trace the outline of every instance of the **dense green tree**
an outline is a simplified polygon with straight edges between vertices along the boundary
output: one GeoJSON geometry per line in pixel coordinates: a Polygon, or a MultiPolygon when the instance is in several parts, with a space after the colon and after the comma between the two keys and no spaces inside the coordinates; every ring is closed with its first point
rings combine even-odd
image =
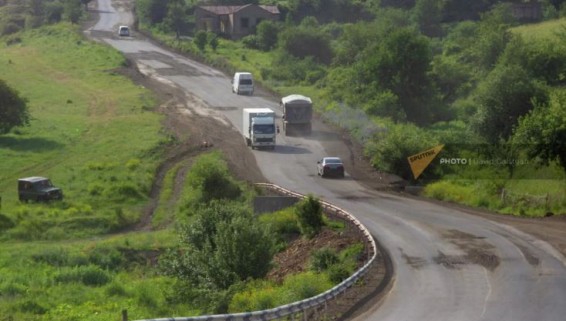
{"type": "Polygon", "coordinates": [[[345,26],[343,32],[340,36],[336,44],[336,54],[334,58],[334,63],[338,65],[350,65],[358,60],[359,56],[370,43],[377,42],[379,37],[376,31],[375,23],[363,22],[358,23],[345,26]]]}
{"type": "Polygon", "coordinates": [[[136,8],[138,15],[142,20],[146,21],[151,25],[157,24],[163,22],[167,15],[168,11],[168,6],[169,0],[138,0],[136,8]]]}
{"type": "MultiPolygon", "coordinates": [[[[428,73],[430,69],[432,56],[429,43],[426,37],[420,35],[411,29],[406,28],[391,32],[379,42],[366,49],[361,56],[359,61],[353,65],[354,69],[354,78],[351,83],[351,87],[360,94],[360,98],[370,102],[381,95],[380,93],[389,92],[396,97],[397,105],[395,109],[402,110],[404,115],[395,120],[407,120],[419,124],[427,124],[433,117],[429,108],[432,87],[428,73]]],[[[396,114],[383,116],[397,117],[396,114]]]]}
{"type": "Polygon", "coordinates": [[[27,106],[27,100],[21,97],[17,91],[9,86],[6,82],[0,79],[0,134],[8,133],[12,128],[20,126],[25,126],[29,124],[30,117],[27,106]]]}
{"type": "MultiPolygon", "coordinates": [[[[371,155],[371,162],[376,169],[389,173],[393,173],[407,180],[413,180],[414,178],[407,157],[411,156],[439,145],[441,144],[436,138],[432,136],[431,132],[411,124],[404,124],[389,127],[387,131],[381,131],[375,136],[367,146],[369,154],[371,155]]],[[[420,179],[434,178],[434,168],[430,164],[426,171],[421,174],[420,179]]]]}
{"type": "Polygon", "coordinates": [[[481,14],[487,11],[496,3],[501,0],[478,0],[474,1],[466,0],[447,0],[444,5],[444,9],[443,20],[447,22],[459,21],[468,20],[477,20],[480,18],[481,14]]]}
{"type": "Polygon", "coordinates": [[[508,29],[516,22],[512,15],[509,4],[503,4],[495,7],[487,13],[482,15],[482,18],[478,26],[477,37],[472,49],[472,53],[476,64],[484,70],[491,70],[496,64],[500,56],[503,52],[507,44],[512,37],[508,29]]]}
{"type": "Polygon", "coordinates": [[[411,18],[419,28],[422,33],[430,37],[436,37],[441,35],[442,27],[441,29],[442,13],[442,6],[444,2],[443,0],[417,0],[414,6],[411,11],[411,18]]]}
{"type": "Polygon", "coordinates": [[[28,16],[26,20],[26,27],[35,28],[40,26],[44,23],[45,19],[45,1],[41,0],[30,0],[27,2],[28,10],[28,16]]]}
{"type": "Polygon", "coordinates": [[[91,0],[80,0],[80,1],[84,6],[85,10],[87,10],[88,6],[89,3],[93,1],[91,0]]]}
{"type": "Polygon", "coordinates": [[[320,201],[312,195],[308,195],[305,199],[296,204],[295,211],[298,220],[298,224],[302,234],[310,238],[311,238],[318,234],[324,225],[322,205],[320,201]]]}
{"type": "Polygon", "coordinates": [[[333,52],[328,35],[316,28],[292,27],[294,28],[288,28],[281,33],[279,39],[279,47],[294,57],[301,58],[312,57],[317,62],[325,64],[329,64],[332,60],[333,52]]]}
{"type": "Polygon", "coordinates": [[[47,22],[50,23],[56,23],[62,20],[63,17],[64,7],[62,3],[58,1],[52,1],[54,2],[49,2],[45,4],[45,17],[47,22]]]}
{"type": "Polygon", "coordinates": [[[192,222],[180,229],[181,242],[179,250],[170,253],[161,260],[162,269],[167,274],[173,276],[186,283],[186,286],[204,289],[226,290],[235,283],[249,279],[263,277],[268,272],[274,252],[273,239],[264,225],[255,219],[249,210],[241,205],[230,203],[213,201],[208,206],[199,209],[194,215],[192,222]]]}
{"type": "Polygon", "coordinates": [[[523,66],[528,73],[530,77],[542,80],[548,84],[554,86],[558,86],[566,82],[566,45],[563,43],[558,43],[544,39],[531,39],[527,44],[520,36],[516,35],[511,38],[498,63],[507,65],[512,64],[523,66]]]}
{"type": "Polygon", "coordinates": [[[238,198],[242,195],[242,191],[238,184],[233,179],[230,175],[228,169],[226,162],[220,158],[216,153],[200,155],[192,166],[188,176],[189,184],[199,195],[197,202],[206,204],[214,200],[234,200],[238,198]]]}
{"type": "Polygon", "coordinates": [[[258,24],[256,28],[256,32],[257,38],[256,38],[259,49],[266,51],[273,49],[276,45],[278,41],[279,28],[275,22],[268,20],[263,20],[258,24]]]}
{"type": "Polygon", "coordinates": [[[83,11],[82,7],[81,6],[81,2],[80,2],[76,0],[62,0],[63,8],[63,18],[68,21],[72,23],[78,23],[82,15],[83,11]]]}
{"type": "Polygon", "coordinates": [[[551,98],[548,106],[540,105],[521,118],[518,125],[515,130],[512,142],[524,148],[530,158],[539,160],[545,165],[556,161],[566,173],[566,93],[557,91],[551,98]]]}
{"type": "Polygon", "coordinates": [[[168,0],[167,10],[167,14],[164,19],[164,23],[170,30],[174,31],[177,39],[179,39],[183,30],[187,28],[187,8],[185,0],[168,0]]]}
{"type": "Polygon", "coordinates": [[[208,39],[207,32],[203,30],[199,30],[195,35],[193,41],[197,47],[200,51],[204,51],[207,43],[207,37],[208,39]]]}
{"type": "Polygon", "coordinates": [[[501,65],[492,71],[479,85],[474,95],[478,108],[477,112],[472,123],[472,126],[478,134],[485,138],[489,142],[494,144],[507,139],[511,136],[513,128],[517,123],[518,119],[529,112],[533,108],[536,103],[545,104],[548,99],[546,90],[538,83],[531,81],[528,74],[522,67],[515,65],[501,65]]]}
{"type": "Polygon", "coordinates": [[[217,48],[219,43],[218,36],[215,34],[211,32],[209,32],[208,35],[208,42],[210,46],[213,51],[216,51],[217,48]]]}

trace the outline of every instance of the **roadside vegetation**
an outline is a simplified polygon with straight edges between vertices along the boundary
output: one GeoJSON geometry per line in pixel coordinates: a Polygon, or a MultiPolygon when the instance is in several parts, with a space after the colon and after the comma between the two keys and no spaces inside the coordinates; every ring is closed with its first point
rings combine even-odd
{"type": "Polygon", "coordinates": [[[338,232],[343,226],[324,217],[316,199],[310,197],[302,210],[292,207],[272,215],[265,214],[259,219],[252,215],[251,200],[258,191],[233,178],[220,152],[205,153],[186,164],[179,163],[166,174],[155,214],[143,229],[139,229],[149,198],[149,192],[165,150],[176,141],[161,129],[161,116],[153,111],[158,100],[147,90],[132,83],[119,72],[125,65],[124,57],[110,48],[87,41],[81,36],[77,26],[69,23],[58,23],[18,32],[2,38],[0,57],[2,80],[0,84],[1,110],[14,118],[2,118],[0,141],[0,314],[2,320],[111,320],[119,318],[123,310],[127,310],[130,319],[245,311],[249,308],[267,308],[312,296],[333,286],[356,270],[363,246],[356,244],[340,251],[331,248],[336,272],[327,272],[326,266],[292,275],[281,281],[267,280],[266,275],[273,267],[272,258],[285,249],[290,238],[314,237],[323,227],[338,232]],[[16,179],[32,175],[46,176],[63,189],[64,201],[23,203],[18,200],[16,179]],[[289,230],[279,229],[279,217],[284,217],[289,230]],[[270,300],[262,299],[268,289],[275,291],[270,300]],[[181,186],[175,187],[178,174],[183,176],[181,186]],[[188,171],[178,172],[187,165],[188,171]]]}
{"type": "Polygon", "coordinates": [[[427,196],[516,215],[539,216],[566,213],[566,127],[566,96],[564,88],[566,76],[566,5],[563,0],[541,1],[543,22],[533,24],[512,15],[512,2],[495,0],[479,2],[424,0],[404,2],[386,1],[306,1],[220,1],[216,4],[228,5],[254,3],[277,5],[281,14],[280,21],[261,21],[253,34],[235,41],[226,36],[197,30],[192,12],[197,2],[137,0],[139,26],[170,46],[182,50],[230,73],[236,70],[250,71],[264,85],[283,95],[298,93],[310,96],[322,117],[350,131],[353,137],[364,145],[366,154],[376,170],[397,174],[409,184],[422,185],[427,196]],[[415,178],[407,161],[407,157],[443,144],[445,148],[420,177],[415,178]],[[171,15],[180,9],[185,15],[171,15]]]}
{"type": "MultiPolygon", "coordinates": [[[[161,117],[152,111],[158,100],[148,91],[131,83],[119,70],[127,65],[123,56],[107,47],[84,40],[75,24],[85,17],[86,0],[18,1],[0,0],[0,160],[0,315],[3,320],[116,320],[126,308],[130,319],[245,311],[268,308],[313,296],[345,279],[358,267],[363,245],[355,244],[340,250],[328,247],[318,249],[309,256],[309,268],[279,281],[267,278],[273,257],[285,250],[290,239],[313,238],[324,230],[342,232],[342,224],[325,218],[313,196],[295,206],[275,213],[253,216],[249,201],[258,191],[232,178],[220,153],[207,153],[195,159],[183,180],[181,199],[172,196],[179,167],[173,167],[166,175],[150,232],[136,230],[149,200],[149,191],[164,152],[175,140],[161,129],[161,117]],[[20,203],[15,189],[18,178],[32,175],[46,176],[63,189],[65,200],[51,203],[20,203]]],[[[480,151],[486,153],[512,152],[538,165],[527,167],[449,169],[436,164],[425,174],[427,194],[433,197],[499,210],[507,213],[536,216],[565,212],[564,151],[564,34],[560,20],[549,20],[546,25],[516,27],[502,5],[492,8],[489,0],[462,10],[460,1],[448,1],[443,8],[434,0],[419,0],[414,7],[391,8],[392,1],[343,2],[289,1],[279,3],[286,19],[277,23],[263,22],[255,35],[236,42],[205,33],[191,34],[191,20],[178,12],[190,13],[191,1],[161,1],[139,0],[140,25],[172,44],[227,70],[248,69],[263,83],[283,94],[302,93],[314,98],[323,117],[348,129],[364,146],[376,169],[391,171],[411,181],[404,158],[438,144],[488,143],[496,148],[480,151]],[[161,18],[143,16],[148,5],[170,4],[161,18]],[[539,42],[534,30],[548,37],[539,42]],[[399,68],[400,62],[411,62],[410,68],[399,68]],[[521,146],[516,151],[505,146],[521,146]]],[[[561,0],[545,4],[545,18],[556,19],[561,16],[561,0]]],[[[476,151],[463,148],[446,148],[449,155],[460,158],[476,151]]]]}

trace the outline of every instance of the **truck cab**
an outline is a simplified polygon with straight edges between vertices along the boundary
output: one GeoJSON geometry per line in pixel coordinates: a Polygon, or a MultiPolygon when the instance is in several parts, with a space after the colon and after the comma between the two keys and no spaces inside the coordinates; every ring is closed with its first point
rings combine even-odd
{"type": "Polygon", "coordinates": [[[243,134],[247,145],[253,149],[258,148],[265,148],[274,149],[276,144],[276,131],[275,112],[268,108],[245,108],[243,111],[243,134]]]}

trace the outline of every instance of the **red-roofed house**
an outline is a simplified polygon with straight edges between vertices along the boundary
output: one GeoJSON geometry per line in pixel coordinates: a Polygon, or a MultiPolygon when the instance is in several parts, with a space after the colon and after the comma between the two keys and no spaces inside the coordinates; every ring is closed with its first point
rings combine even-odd
{"type": "Polygon", "coordinates": [[[194,13],[196,26],[197,30],[202,30],[225,34],[234,39],[238,39],[247,35],[251,34],[255,31],[255,27],[263,20],[271,20],[275,21],[279,19],[280,12],[276,6],[248,4],[240,6],[196,6],[194,13]]]}

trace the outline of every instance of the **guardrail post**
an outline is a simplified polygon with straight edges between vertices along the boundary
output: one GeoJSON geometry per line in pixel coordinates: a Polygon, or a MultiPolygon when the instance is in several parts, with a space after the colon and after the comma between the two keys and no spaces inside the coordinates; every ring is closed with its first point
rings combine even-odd
{"type": "Polygon", "coordinates": [[[123,309],[122,312],[122,321],[128,321],[128,313],[126,309],[123,309]]]}

